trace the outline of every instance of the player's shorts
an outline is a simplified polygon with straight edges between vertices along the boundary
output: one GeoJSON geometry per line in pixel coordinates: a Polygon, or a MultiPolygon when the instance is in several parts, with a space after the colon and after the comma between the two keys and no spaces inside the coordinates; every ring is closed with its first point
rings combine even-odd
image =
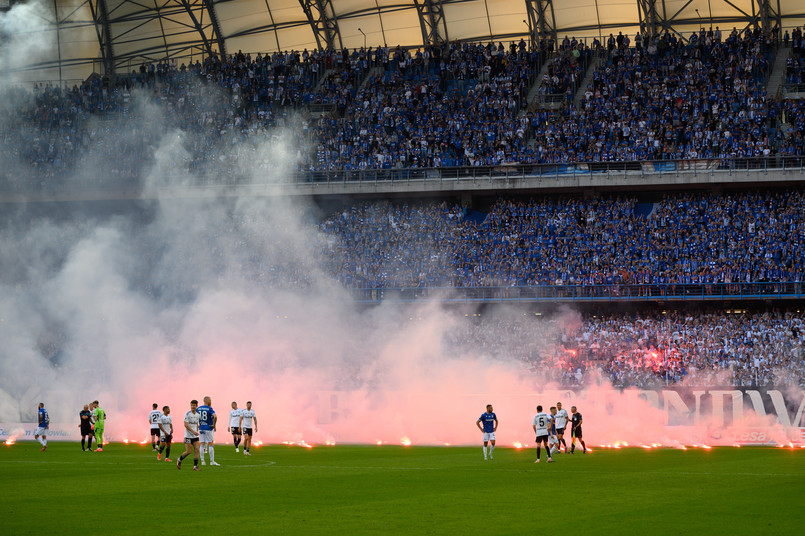
{"type": "Polygon", "coordinates": [[[214,432],[211,430],[200,430],[199,433],[199,438],[202,443],[212,443],[214,440],[214,432]]]}
{"type": "Polygon", "coordinates": [[[236,435],[240,435],[241,433],[240,428],[238,427],[231,427],[231,434],[236,435]]]}
{"type": "Polygon", "coordinates": [[[547,444],[549,436],[549,435],[545,434],[547,435],[542,435],[536,436],[536,441],[538,445],[542,442],[543,442],[546,444],[547,444]]]}
{"type": "Polygon", "coordinates": [[[160,442],[167,443],[171,443],[172,441],[172,434],[167,435],[167,436],[164,434],[160,434],[160,442]]]}
{"type": "Polygon", "coordinates": [[[561,428],[557,427],[556,429],[556,433],[557,435],[561,435],[565,433],[566,426],[561,428]]]}
{"type": "Polygon", "coordinates": [[[483,441],[494,441],[495,439],[495,432],[490,432],[492,433],[487,432],[483,432],[483,441]]]}
{"type": "Polygon", "coordinates": [[[253,435],[252,432],[252,428],[245,428],[244,426],[243,431],[243,435],[246,435],[250,437],[253,435]]]}
{"type": "Polygon", "coordinates": [[[80,432],[82,436],[92,435],[94,433],[91,425],[87,424],[87,425],[82,424],[81,426],[81,430],[80,432]]]}
{"type": "Polygon", "coordinates": [[[35,437],[36,436],[47,436],[48,430],[48,428],[44,427],[37,427],[34,432],[35,437]]]}
{"type": "Polygon", "coordinates": [[[161,432],[159,428],[151,428],[151,436],[160,436],[161,434],[161,432]]]}
{"type": "Polygon", "coordinates": [[[198,437],[192,438],[185,437],[185,438],[184,442],[187,444],[191,444],[199,442],[199,438],[198,437]]]}
{"type": "Polygon", "coordinates": [[[582,431],[581,427],[577,427],[573,432],[573,437],[581,439],[583,437],[582,435],[582,431]]]}

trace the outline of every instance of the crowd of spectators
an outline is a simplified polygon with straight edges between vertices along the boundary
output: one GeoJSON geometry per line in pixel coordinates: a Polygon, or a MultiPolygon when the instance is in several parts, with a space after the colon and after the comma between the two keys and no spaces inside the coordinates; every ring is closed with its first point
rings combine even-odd
{"type": "Polygon", "coordinates": [[[549,99],[553,102],[564,102],[569,105],[573,102],[575,94],[579,87],[585,74],[591,54],[590,50],[586,48],[583,42],[570,41],[566,37],[560,46],[560,52],[548,64],[538,90],[543,99],[549,99]]]}
{"type": "Polygon", "coordinates": [[[527,105],[526,97],[540,61],[540,51],[522,41],[518,45],[454,43],[430,46],[412,56],[410,51],[398,48],[384,67],[369,76],[346,106],[341,115],[320,120],[311,130],[316,156],[309,169],[318,170],[429,167],[464,165],[492,165],[508,161],[510,153],[525,146],[527,123],[519,114],[527,105]]]}
{"type": "MultiPolygon", "coordinates": [[[[522,164],[793,155],[803,155],[803,111],[800,102],[780,102],[764,94],[775,42],[758,30],[722,35],[719,29],[682,39],[670,32],[652,38],[619,34],[589,48],[573,38],[554,43],[446,43],[415,50],[384,47],[338,51],[297,51],[252,55],[239,52],[222,59],[212,57],[186,65],[166,62],[149,64],[113,80],[95,77],[71,88],[40,86],[31,91],[8,90],[3,101],[13,103],[11,119],[3,123],[1,151],[43,178],[81,173],[99,160],[111,161],[109,174],[134,178],[151,164],[156,146],[168,132],[179,131],[185,137],[182,161],[193,174],[221,177],[239,173],[239,165],[261,156],[255,146],[286,137],[299,171],[522,164]],[[526,100],[534,83],[538,94],[565,94],[560,110],[537,109],[526,100]],[[604,54],[587,88],[579,87],[592,54],[604,54]],[[549,61],[543,79],[536,80],[544,61],[549,61]],[[579,90],[583,92],[578,108],[572,103],[579,90]],[[143,115],[149,105],[158,111],[152,116],[143,115]],[[783,119],[791,128],[779,128],[783,119]]],[[[793,33],[788,81],[802,78],[803,36],[798,28],[793,33]]],[[[276,165],[265,161],[258,169],[276,165]]]]}
{"type": "Polygon", "coordinates": [[[501,314],[466,318],[445,336],[445,346],[453,353],[503,360],[516,360],[528,369],[566,386],[582,385],[597,381],[602,376],[618,387],[656,387],[682,382],[692,385],[741,386],[805,386],[805,313],[790,310],[756,312],[736,311],[730,314],[725,311],[665,311],[636,313],[576,314],[565,311],[554,315],[536,316],[530,312],[519,315],[501,314]]]}
{"type": "Polygon", "coordinates": [[[325,256],[326,269],[347,286],[361,288],[533,286],[548,285],[658,285],[805,281],[805,195],[800,190],[724,195],[697,193],[669,194],[656,203],[639,205],[633,198],[546,198],[497,201],[483,219],[469,218],[459,206],[445,203],[397,206],[386,202],[357,205],[331,216],[321,224],[321,231],[331,238],[325,256]]]}
{"type": "Polygon", "coordinates": [[[783,134],[775,127],[780,105],[765,96],[765,86],[774,49],[765,47],[764,36],[758,32],[741,37],[736,30],[721,42],[720,36],[697,38],[685,43],[672,34],[661,35],[634,48],[616,47],[601,66],[595,70],[578,108],[567,107],[555,119],[555,123],[535,128],[539,161],[558,162],[684,159],[767,156],[776,148],[783,134]]]}

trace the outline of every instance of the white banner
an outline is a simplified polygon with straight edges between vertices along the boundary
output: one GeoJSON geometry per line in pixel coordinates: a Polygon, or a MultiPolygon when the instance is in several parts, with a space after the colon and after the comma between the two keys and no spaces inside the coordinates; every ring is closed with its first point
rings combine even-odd
{"type": "MultiPolygon", "coordinates": [[[[0,423],[0,442],[13,442],[27,440],[34,440],[34,432],[37,427],[35,423],[0,423]]],[[[55,423],[50,423],[46,436],[48,440],[80,441],[81,437],[79,428],[77,424],[55,423]]],[[[103,440],[108,440],[106,432],[103,440]]]]}

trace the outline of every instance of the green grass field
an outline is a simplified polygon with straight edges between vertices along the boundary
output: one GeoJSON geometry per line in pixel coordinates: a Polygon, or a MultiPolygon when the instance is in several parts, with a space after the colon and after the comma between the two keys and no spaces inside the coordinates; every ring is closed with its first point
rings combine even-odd
{"type": "MultiPolygon", "coordinates": [[[[805,530],[805,449],[751,448],[676,449],[597,449],[591,454],[558,455],[554,464],[534,464],[535,450],[496,449],[494,461],[483,461],[480,448],[369,446],[300,447],[266,446],[254,449],[251,458],[235,453],[231,446],[217,446],[215,459],[223,465],[194,472],[188,459],[180,472],[174,463],[158,462],[148,446],[111,444],[101,453],[83,453],[76,443],[51,442],[45,453],[35,441],[0,447],[0,473],[3,489],[0,511],[0,534],[204,534],[569,534],[582,535],[595,534],[803,534],[805,530]]],[[[174,460],[184,445],[173,445],[174,460]]]]}

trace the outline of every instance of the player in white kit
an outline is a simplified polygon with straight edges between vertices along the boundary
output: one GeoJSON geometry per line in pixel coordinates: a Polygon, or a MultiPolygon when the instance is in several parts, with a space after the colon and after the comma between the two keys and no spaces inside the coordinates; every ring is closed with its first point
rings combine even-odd
{"type": "Polygon", "coordinates": [[[190,410],[185,414],[184,421],[184,436],[186,448],[184,453],[180,456],[177,462],[177,468],[181,470],[182,460],[192,452],[194,456],[194,470],[198,471],[199,447],[199,424],[200,416],[197,411],[198,405],[198,400],[192,400],[190,404],[190,410]]]}
{"type": "Polygon", "coordinates": [[[255,411],[253,410],[251,401],[247,401],[246,410],[242,410],[240,422],[240,426],[244,439],[244,455],[250,455],[250,450],[253,433],[257,433],[257,420],[255,411]]]}
{"type": "Polygon", "coordinates": [[[540,463],[541,449],[540,445],[544,444],[548,458],[548,462],[553,462],[548,443],[549,434],[552,423],[552,418],[548,413],[544,413],[541,404],[536,407],[538,413],[532,418],[532,426],[536,435],[537,453],[537,460],[533,463],[540,463]]]}
{"type": "Polygon", "coordinates": [[[161,461],[162,452],[166,450],[165,461],[171,461],[169,457],[171,448],[173,430],[172,423],[172,419],[170,415],[170,410],[169,406],[164,406],[162,412],[159,422],[160,440],[157,459],[161,461]]]}
{"type": "Polygon", "coordinates": [[[239,445],[242,440],[242,432],[240,426],[241,417],[243,410],[237,407],[237,403],[233,401],[231,406],[233,407],[230,411],[228,431],[232,434],[235,446],[236,446],[236,453],[239,452],[239,445]]]}
{"type": "Polygon", "coordinates": [[[563,409],[561,402],[557,402],[557,411],[555,417],[556,432],[558,441],[564,449],[564,452],[567,453],[567,446],[563,436],[568,423],[569,417],[567,410],[563,409]]]}
{"type": "Polygon", "coordinates": [[[160,437],[160,433],[159,422],[162,416],[162,412],[157,409],[159,404],[153,402],[152,407],[152,411],[149,413],[148,418],[150,425],[150,431],[152,446],[152,451],[157,451],[157,444],[160,437]]]}

